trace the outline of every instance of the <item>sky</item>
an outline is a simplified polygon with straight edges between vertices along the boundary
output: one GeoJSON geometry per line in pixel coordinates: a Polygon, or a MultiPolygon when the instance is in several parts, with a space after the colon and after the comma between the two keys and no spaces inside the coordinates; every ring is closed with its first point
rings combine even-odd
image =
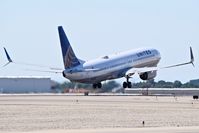
{"type": "MultiPolygon", "coordinates": [[[[136,48],[145,47],[153,47],[160,51],[162,58],[158,66],[165,66],[185,62],[189,60],[189,47],[192,46],[195,58],[195,68],[190,65],[175,68],[162,70],[158,71],[158,76],[154,79],[157,81],[161,80],[172,81],[179,80],[184,83],[192,79],[199,79],[199,30],[199,0],[110,0],[25,0],[0,0],[0,65],[3,66],[7,61],[2,47],[6,47],[12,59],[16,62],[22,62],[43,65],[53,67],[63,68],[62,55],[58,36],[57,27],[62,24],[77,57],[84,60],[90,60],[110,54],[136,48]]],[[[41,70],[41,68],[12,64],[0,68],[0,76],[47,76],[58,82],[68,81],[61,74],[57,74],[29,71],[26,69],[37,69],[41,70]]],[[[134,82],[140,82],[138,75],[130,79],[134,82]]],[[[117,81],[124,81],[124,78],[117,81]]]]}

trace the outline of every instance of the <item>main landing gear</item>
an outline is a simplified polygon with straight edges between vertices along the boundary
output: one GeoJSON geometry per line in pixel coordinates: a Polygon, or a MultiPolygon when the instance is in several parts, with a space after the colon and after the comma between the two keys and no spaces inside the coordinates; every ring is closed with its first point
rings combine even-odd
{"type": "Polygon", "coordinates": [[[94,89],[98,88],[102,88],[102,84],[100,83],[97,83],[93,84],[93,86],[94,89]]]}
{"type": "Polygon", "coordinates": [[[129,78],[131,77],[128,76],[126,77],[127,81],[125,82],[123,82],[123,88],[131,88],[132,87],[132,83],[130,81],[129,83],[129,78]]]}

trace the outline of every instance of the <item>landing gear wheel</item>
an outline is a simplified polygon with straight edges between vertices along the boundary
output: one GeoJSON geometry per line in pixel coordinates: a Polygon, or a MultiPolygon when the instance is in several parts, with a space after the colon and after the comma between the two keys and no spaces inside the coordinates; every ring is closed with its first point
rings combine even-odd
{"type": "Polygon", "coordinates": [[[102,88],[102,84],[100,83],[98,83],[97,86],[98,88],[102,88]]]}
{"type": "Polygon", "coordinates": [[[127,82],[123,82],[123,88],[127,88],[128,85],[127,82]]]}
{"type": "Polygon", "coordinates": [[[97,88],[97,84],[93,84],[93,88],[96,89],[97,88]]]}
{"type": "Polygon", "coordinates": [[[97,83],[93,84],[93,86],[94,89],[98,88],[102,88],[102,84],[100,83],[97,83]]]}
{"type": "Polygon", "coordinates": [[[123,83],[123,88],[132,88],[132,84],[133,83],[129,82],[129,78],[131,77],[127,76],[126,75],[126,80],[128,81],[124,82],[123,83]]]}
{"type": "Polygon", "coordinates": [[[132,88],[132,86],[131,82],[126,83],[128,84],[128,86],[127,84],[128,88],[132,88]]]}

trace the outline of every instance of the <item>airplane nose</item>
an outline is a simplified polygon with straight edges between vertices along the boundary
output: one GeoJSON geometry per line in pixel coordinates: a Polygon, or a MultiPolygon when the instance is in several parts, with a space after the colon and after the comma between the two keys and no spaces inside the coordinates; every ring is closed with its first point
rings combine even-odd
{"type": "Polygon", "coordinates": [[[155,49],[154,51],[156,52],[154,52],[158,60],[159,59],[160,61],[161,57],[161,56],[159,51],[155,49]]]}
{"type": "Polygon", "coordinates": [[[161,58],[161,56],[159,51],[157,49],[157,56],[160,60],[161,58]]]}

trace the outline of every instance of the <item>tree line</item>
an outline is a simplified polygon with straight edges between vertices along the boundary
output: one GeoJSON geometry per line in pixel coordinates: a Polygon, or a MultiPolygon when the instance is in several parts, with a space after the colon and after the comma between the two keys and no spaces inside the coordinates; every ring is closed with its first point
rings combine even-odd
{"type": "MultiPolygon", "coordinates": [[[[132,84],[132,88],[199,88],[199,79],[195,80],[190,80],[189,82],[183,83],[182,82],[177,80],[173,82],[169,82],[162,80],[155,82],[157,81],[152,80],[144,81],[132,84]]],[[[121,84],[113,80],[111,80],[103,83],[103,87],[100,89],[93,89],[91,84],[76,83],[68,82],[60,83],[54,82],[52,86],[52,89],[54,89],[58,90],[62,92],[66,89],[75,89],[73,88],[82,89],[87,89],[96,92],[112,92],[113,89],[120,89],[122,88],[121,84]]]]}
{"type": "Polygon", "coordinates": [[[134,83],[133,86],[133,88],[199,88],[199,79],[195,80],[190,80],[189,82],[183,83],[181,81],[177,80],[173,82],[169,82],[162,80],[156,82],[153,80],[149,80],[145,82],[134,83]]]}

